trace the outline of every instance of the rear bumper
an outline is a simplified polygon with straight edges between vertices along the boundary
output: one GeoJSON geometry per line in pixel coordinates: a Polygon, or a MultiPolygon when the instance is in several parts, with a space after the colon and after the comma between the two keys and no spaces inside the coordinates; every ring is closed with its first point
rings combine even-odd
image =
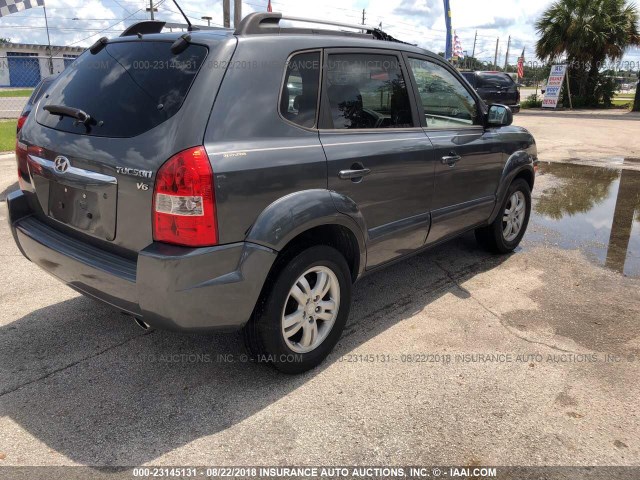
{"type": "Polygon", "coordinates": [[[509,105],[509,107],[514,115],[520,112],[521,108],[520,104],[516,104],[518,105],[509,105]]]}
{"type": "Polygon", "coordinates": [[[139,253],[135,261],[100,249],[63,234],[32,216],[23,193],[18,190],[7,197],[10,228],[17,244],[24,256],[75,290],[95,298],[119,310],[140,318],[155,328],[184,331],[232,330],[242,327],[250,317],[277,252],[248,242],[196,249],[153,243],[139,253]]]}

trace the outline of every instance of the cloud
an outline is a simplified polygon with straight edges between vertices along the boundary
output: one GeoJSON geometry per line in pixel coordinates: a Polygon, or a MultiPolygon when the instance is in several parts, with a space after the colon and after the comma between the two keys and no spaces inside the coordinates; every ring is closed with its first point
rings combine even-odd
{"type": "MultiPolygon", "coordinates": [[[[297,16],[337,20],[348,23],[362,23],[362,9],[365,9],[366,23],[376,25],[382,23],[383,29],[395,37],[436,52],[443,51],[445,44],[445,29],[443,0],[324,0],[320,2],[293,0],[272,0],[274,10],[297,16]]],[[[485,0],[481,1],[451,0],[452,22],[465,50],[471,53],[477,30],[476,55],[481,61],[494,61],[496,40],[500,38],[499,49],[500,63],[504,63],[508,36],[512,38],[509,59],[514,65],[523,48],[529,53],[527,57],[533,59],[536,38],[534,23],[541,13],[554,0],[485,0]]],[[[47,7],[52,44],[89,46],[102,36],[114,37],[133,22],[148,18],[148,0],[48,0],[47,7]]],[[[7,37],[15,42],[47,44],[43,8],[36,8],[0,19],[0,37],[7,37]]],[[[206,24],[201,16],[211,16],[213,25],[222,25],[222,2],[207,0],[178,0],[193,24],[206,24]]],[[[158,6],[157,18],[172,22],[185,23],[172,0],[153,0],[158,6]]],[[[253,11],[266,11],[267,0],[246,0],[243,4],[244,15],[253,11]]],[[[640,60],[640,52],[636,48],[628,54],[626,59],[640,60]]]]}
{"type": "Polygon", "coordinates": [[[512,18],[504,17],[497,17],[491,22],[478,25],[473,28],[482,29],[500,29],[512,27],[516,24],[516,19],[512,18]]]}

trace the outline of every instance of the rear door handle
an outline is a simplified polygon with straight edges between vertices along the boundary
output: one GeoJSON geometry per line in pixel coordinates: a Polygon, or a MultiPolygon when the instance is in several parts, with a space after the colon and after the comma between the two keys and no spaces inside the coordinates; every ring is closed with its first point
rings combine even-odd
{"type": "Polygon", "coordinates": [[[344,180],[361,178],[371,173],[371,170],[367,168],[363,168],[359,169],[342,170],[338,172],[338,177],[344,180]]]}
{"type": "Polygon", "coordinates": [[[453,153],[449,156],[446,156],[442,157],[442,164],[445,164],[451,166],[449,167],[454,167],[455,165],[462,158],[458,155],[453,153]]]}

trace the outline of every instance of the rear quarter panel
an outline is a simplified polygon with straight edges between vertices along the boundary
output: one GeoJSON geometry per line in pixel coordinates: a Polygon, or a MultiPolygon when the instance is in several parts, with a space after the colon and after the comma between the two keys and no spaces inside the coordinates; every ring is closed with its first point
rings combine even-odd
{"type": "Polygon", "coordinates": [[[278,111],[280,92],[287,60],[295,47],[278,37],[240,37],[236,52],[229,65],[212,113],[205,136],[205,147],[211,160],[215,178],[215,190],[220,244],[244,240],[261,213],[279,199],[295,192],[327,188],[327,169],[325,156],[316,131],[299,127],[281,118],[278,111]]]}

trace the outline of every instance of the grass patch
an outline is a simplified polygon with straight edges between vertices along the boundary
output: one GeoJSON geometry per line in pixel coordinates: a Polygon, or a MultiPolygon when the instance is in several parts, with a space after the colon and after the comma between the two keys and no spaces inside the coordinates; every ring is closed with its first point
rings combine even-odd
{"type": "Polygon", "coordinates": [[[4,90],[0,89],[0,98],[13,97],[30,97],[33,91],[33,89],[24,89],[8,90],[4,90]]]}
{"type": "Polygon", "coordinates": [[[0,152],[14,150],[16,141],[16,134],[17,120],[0,120],[0,152]]]}

